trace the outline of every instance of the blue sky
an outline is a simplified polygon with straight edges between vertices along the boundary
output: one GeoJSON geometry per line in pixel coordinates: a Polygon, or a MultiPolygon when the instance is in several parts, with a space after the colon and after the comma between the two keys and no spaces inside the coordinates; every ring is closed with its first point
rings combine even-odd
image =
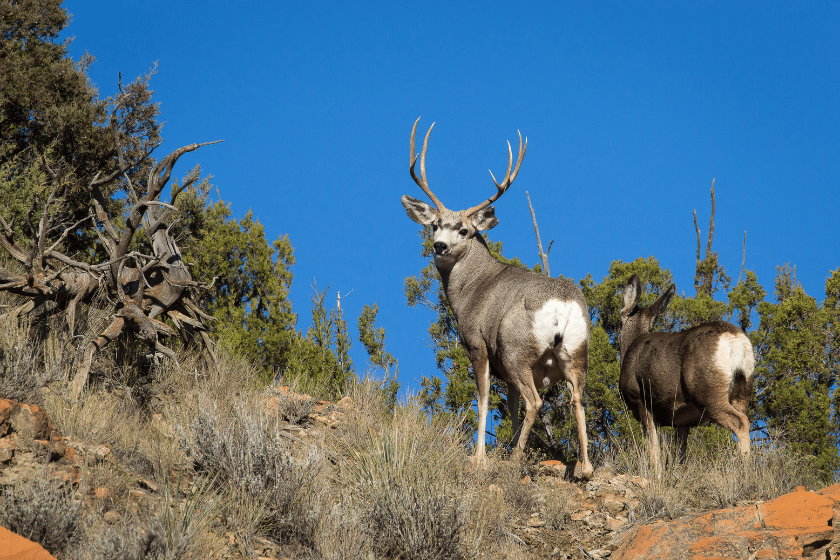
{"type": "MultiPolygon", "coordinates": [[[[238,217],[253,209],[271,241],[288,233],[296,254],[292,295],[300,329],[308,325],[312,284],[351,294],[343,303],[353,328],[363,304],[378,302],[388,350],[400,360],[400,381],[416,391],[421,376],[437,372],[426,332],[432,315],[406,306],[402,282],[423,267],[417,226],[407,218],[398,199],[404,194],[425,197],[408,175],[408,143],[412,122],[421,115],[420,134],[436,121],[426,160],[431,190],[451,209],[471,207],[496,192],[487,168],[499,177],[507,164],[506,140],[516,148],[517,130],[529,138],[528,151],[516,182],[495,205],[500,222],[490,237],[504,242],[505,254],[534,265],[539,260],[525,190],[534,203],[544,244],[555,239],[550,255],[551,272],[579,279],[590,273],[600,281],[612,261],[653,255],[674,274],[678,292],[692,295],[696,240],[691,210],[697,210],[705,244],[710,209],[709,188],[716,177],[717,204],[714,247],[732,277],[738,279],[744,229],[747,233],[746,265],[771,294],[777,266],[790,261],[806,291],[822,301],[826,276],[840,265],[840,4],[824,2],[581,3],[529,2],[324,3],[187,1],[99,2],[74,0],[63,3],[74,16],[66,34],[75,37],[71,52],[76,59],[87,50],[98,59],[89,74],[104,96],[116,91],[118,71],[126,81],[160,64],[152,85],[165,122],[163,154],[191,142],[226,140],[183,158],[176,172],[181,177],[198,162],[238,217]]],[[[364,349],[356,342],[352,357],[364,372],[364,349]]]]}

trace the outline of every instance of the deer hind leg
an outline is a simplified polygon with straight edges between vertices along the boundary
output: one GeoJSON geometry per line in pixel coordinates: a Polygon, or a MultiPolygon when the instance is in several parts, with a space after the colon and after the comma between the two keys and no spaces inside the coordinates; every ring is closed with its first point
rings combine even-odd
{"type": "Polygon", "coordinates": [[[676,440],[678,451],[678,459],[681,464],[686,461],[687,443],[688,435],[690,428],[686,426],[680,426],[675,428],[676,436],[676,440]]]}
{"type": "Polygon", "coordinates": [[[715,406],[707,407],[706,411],[712,421],[724,428],[728,429],[736,436],[739,451],[745,455],[749,455],[750,451],[750,427],[749,420],[746,414],[732,405],[728,402],[721,402],[715,406]]]}
{"type": "Polygon", "coordinates": [[[747,414],[751,398],[753,394],[753,379],[751,375],[747,378],[741,370],[736,370],[734,377],[734,381],[730,390],[729,401],[731,405],[739,415],[739,432],[732,431],[738,439],[739,450],[745,454],[749,454],[750,450],[749,420],[747,414]]]}
{"type": "Polygon", "coordinates": [[[516,375],[510,376],[515,380],[522,380],[524,383],[520,381],[515,388],[525,400],[526,410],[525,417],[520,429],[514,450],[514,456],[518,456],[522,454],[526,446],[534,423],[543,404],[543,402],[536,389],[530,368],[524,368],[516,375]]]}
{"type": "Polygon", "coordinates": [[[125,328],[125,319],[121,317],[116,317],[112,323],[93,341],[87,345],[83,359],[70,385],[69,389],[71,398],[76,399],[80,396],[87,381],[95,353],[102,349],[119,336],[125,328]]]}
{"type": "Polygon", "coordinates": [[[582,467],[581,473],[583,478],[590,479],[594,473],[594,470],[588,456],[588,439],[586,429],[586,420],[585,413],[582,403],[582,397],[588,365],[588,342],[580,346],[569,356],[563,349],[555,348],[555,353],[563,366],[563,371],[567,387],[571,394],[571,408],[576,421],[578,434],[580,459],[582,467]]]}

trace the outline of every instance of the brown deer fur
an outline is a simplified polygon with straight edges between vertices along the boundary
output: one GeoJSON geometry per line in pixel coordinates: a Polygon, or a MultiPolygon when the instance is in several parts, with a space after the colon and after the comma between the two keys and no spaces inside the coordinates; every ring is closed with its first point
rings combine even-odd
{"type": "Polygon", "coordinates": [[[649,333],[650,329],[673,297],[675,289],[673,285],[649,308],[638,307],[641,290],[638,275],[633,275],[624,287],[619,339],[621,354],[620,392],[629,409],[645,428],[649,437],[651,459],[658,474],[660,466],[657,425],[676,426],[681,459],[685,456],[688,429],[704,422],[713,422],[731,431],[737,438],[740,451],[748,455],[750,447],[750,426],[747,414],[753,387],[754,353],[749,339],[738,327],[722,321],[704,323],[677,333],[649,333]]]}

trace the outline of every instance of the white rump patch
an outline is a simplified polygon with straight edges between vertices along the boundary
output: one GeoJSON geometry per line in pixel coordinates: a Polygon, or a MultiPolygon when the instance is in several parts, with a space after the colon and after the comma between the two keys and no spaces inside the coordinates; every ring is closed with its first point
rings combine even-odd
{"type": "Polygon", "coordinates": [[[554,299],[546,302],[534,315],[532,330],[534,336],[540,349],[554,348],[555,336],[559,334],[563,338],[560,350],[566,355],[557,357],[566,363],[578,348],[586,342],[588,335],[588,319],[577,301],[563,301],[554,299]]]}
{"type": "Polygon", "coordinates": [[[750,340],[743,334],[733,334],[727,333],[721,335],[715,355],[715,361],[720,371],[727,376],[727,380],[731,385],[734,380],[734,375],[736,371],[741,370],[748,381],[753,376],[754,370],[754,353],[750,340]]]}

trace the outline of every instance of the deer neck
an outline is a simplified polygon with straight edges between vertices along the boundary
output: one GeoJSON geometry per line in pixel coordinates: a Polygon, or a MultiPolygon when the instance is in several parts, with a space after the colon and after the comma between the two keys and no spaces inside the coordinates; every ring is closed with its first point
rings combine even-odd
{"type": "Polygon", "coordinates": [[[506,266],[491,255],[485,241],[480,234],[471,239],[467,248],[452,267],[437,267],[441,277],[445,294],[457,318],[460,310],[463,306],[468,306],[472,292],[471,286],[478,282],[501,271],[506,266]]]}

